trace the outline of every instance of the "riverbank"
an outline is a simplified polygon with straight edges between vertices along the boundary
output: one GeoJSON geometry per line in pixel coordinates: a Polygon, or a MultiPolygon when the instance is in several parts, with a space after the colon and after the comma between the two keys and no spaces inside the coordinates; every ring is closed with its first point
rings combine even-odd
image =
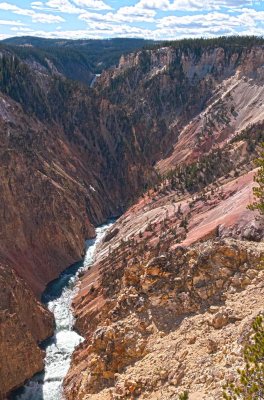
{"type": "Polygon", "coordinates": [[[74,319],[71,307],[72,300],[78,290],[78,284],[79,276],[93,263],[97,245],[101,240],[105,233],[112,223],[111,222],[96,229],[96,238],[86,241],[87,249],[84,261],[76,263],[67,269],[54,281],[48,285],[42,297],[42,301],[53,314],[55,319],[55,331],[53,336],[42,344],[42,348],[46,351],[45,364],[45,370],[40,374],[38,374],[25,385],[10,396],[10,400],[58,400],[62,399],[62,382],[69,368],[71,360],[71,356],[75,348],[81,343],[83,339],[78,333],[74,331],[74,319]]]}

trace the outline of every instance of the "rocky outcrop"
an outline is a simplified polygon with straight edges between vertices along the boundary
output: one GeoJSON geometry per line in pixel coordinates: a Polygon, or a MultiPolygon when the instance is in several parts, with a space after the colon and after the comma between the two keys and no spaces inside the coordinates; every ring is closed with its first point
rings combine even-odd
{"type": "MultiPolygon", "coordinates": [[[[243,330],[247,321],[251,319],[251,309],[240,309],[240,300],[246,297],[245,291],[255,291],[256,297],[251,296],[247,303],[256,304],[254,312],[260,311],[264,299],[260,300],[263,288],[262,275],[258,267],[264,248],[262,243],[252,243],[230,240],[209,241],[189,248],[180,247],[154,257],[147,253],[132,255],[129,261],[123,253],[122,262],[118,256],[110,261],[107,257],[94,267],[102,270],[100,284],[93,283],[93,290],[83,282],[75,306],[78,328],[86,338],[75,354],[72,367],[65,381],[65,392],[68,399],[118,398],[125,399],[135,396],[139,398],[160,398],[153,393],[161,390],[164,398],[170,393],[179,393],[181,389],[191,387],[193,391],[199,388],[201,382],[205,388],[212,382],[210,374],[203,379],[191,382],[194,376],[199,376],[199,365],[202,361],[202,347],[206,346],[207,367],[214,364],[216,352],[220,360],[224,353],[217,345],[236,346],[236,334],[238,330],[243,330]],[[190,353],[190,344],[199,347],[199,341],[200,347],[195,354],[196,362],[190,353]]],[[[222,372],[214,382],[216,391],[211,391],[218,399],[221,389],[221,380],[228,375],[228,368],[224,368],[227,360],[221,362],[222,372]]],[[[242,359],[233,357],[238,364],[242,359]]]]}
{"type": "Polygon", "coordinates": [[[3,396],[11,390],[21,385],[36,373],[41,371],[44,367],[43,360],[43,353],[38,346],[39,343],[53,334],[53,326],[54,320],[52,314],[39,303],[32,292],[21,278],[7,265],[1,261],[0,268],[0,357],[1,361],[0,372],[0,396],[3,396]]]}
{"type": "MultiPolygon", "coordinates": [[[[162,173],[177,166],[179,163],[192,161],[197,158],[202,154],[206,154],[213,148],[222,147],[238,134],[252,125],[264,121],[264,109],[262,101],[264,94],[263,84],[259,82],[264,82],[264,78],[261,66],[263,63],[263,50],[259,50],[256,55],[259,65],[258,74],[257,72],[253,79],[251,74],[247,75],[243,73],[243,66],[237,70],[236,74],[230,78],[225,79],[216,89],[214,94],[208,103],[204,111],[196,117],[190,121],[188,125],[181,131],[177,141],[173,146],[173,150],[170,155],[159,161],[158,168],[162,173]]],[[[244,68],[250,60],[246,58],[244,62],[244,68]]],[[[251,60],[254,56],[254,52],[251,53],[251,60]]]]}

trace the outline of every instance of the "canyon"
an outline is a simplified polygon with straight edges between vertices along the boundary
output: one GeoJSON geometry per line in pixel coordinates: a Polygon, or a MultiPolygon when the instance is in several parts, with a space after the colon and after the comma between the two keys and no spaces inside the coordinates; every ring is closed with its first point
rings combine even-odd
{"type": "Polygon", "coordinates": [[[0,391],[3,396],[43,369],[43,355],[37,344],[53,334],[54,317],[39,301],[47,284],[54,279],[67,267],[84,257],[84,240],[95,237],[95,228],[111,217],[119,217],[97,249],[96,261],[80,280],[79,290],[73,301],[75,328],[85,339],[74,352],[70,368],[63,384],[66,399],[113,399],[124,398],[174,399],[187,388],[193,399],[220,399],[224,378],[232,375],[228,353],[232,355],[232,366],[241,364],[241,344],[253,317],[263,310],[263,271],[257,269],[263,254],[264,225],[261,216],[246,207],[253,201],[254,177],[257,171],[254,162],[263,139],[264,115],[264,49],[261,39],[232,38],[226,39],[189,41],[156,46],[122,56],[118,66],[103,71],[91,89],[37,63],[26,63],[6,47],[1,49],[0,70],[1,233],[0,252],[3,294],[0,298],[1,324],[1,359],[12,353],[12,363],[0,369],[0,391]],[[28,364],[18,371],[14,368],[28,351],[28,364]]]}
{"type": "MultiPolygon", "coordinates": [[[[225,65],[225,52],[221,48],[202,53],[202,64],[192,62],[193,55],[182,57],[184,73],[192,76],[198,71],[214,84],[213,93],[201,111],[186,123],[184,110],[175,114],[167,114],[170,103],[159,104],[158,117],[166,120],[162,139],[173,132],[175,142],[169,152],[162,156],[155,167],[163,178],[154,186],[149,188],[141,197],[113,226],[98,250],[96,262],[81,280],[79,292],[73,303],[77,329],[86,339],[74,353],[72,364],[64,383],[66,399],[175,399],[187,389],[190,399],[222,399],[223,384],[237,380],[236,369],[242,366],[243,344],[253,318],[263,311],[263,271],[258,269],[263,253],[263,218],[246,208],[253,200],[254,177],[256,173],[254,161],[259,132],[260,143],[263,139],[263,48],[257,48],[247,52],[243,63],[230,75],[230,64],[225,65]],[[208,65],[213,68],[215,62],[225,76],[220,83],[208,76],[208,65]]],[[[172,98],[168,92],[174,89],[166,72],[175,57],[175,49],[160,49],[150,54],[150,72],[140,80],[140,54],[121,60],[119,69],[103,74],[98,83],[99,89],[104,91],[123,75],[127,90],[123,97],[115,90],[112,100],[118,103],[127,102],[131,112],[138,114],[143,107],[141,125],[148,117],[152,122],[156,116],[150,108],[153,80],[158,83],[155,88],[161,98],[172,98]],[[142,87],[148,91],[135,99],[135,92],[142,87]],[[136,87],[131,87],[137,78],[136,87]]],[[[239,55],[234,54],[229,58],[236,64],[239,55]]],[[[196,91],[201,96],[205,93],[201,88],[196,91]]]]}

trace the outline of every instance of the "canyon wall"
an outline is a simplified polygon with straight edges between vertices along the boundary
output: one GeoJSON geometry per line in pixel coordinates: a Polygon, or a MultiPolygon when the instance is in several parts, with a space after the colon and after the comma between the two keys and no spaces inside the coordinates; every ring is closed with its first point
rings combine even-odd
{"type": "MultiPolygon", "coordinates": [[[[42,71],[34,70],[9,54],[5,54],[1,56],[0,107],[0,198],[1,202],[0,219],[0,256],[4,261],[4,269],[13,268],[39,299],[47,283],[56,278],[62,270],[83,257],[85,240],[95,235],[94,226],[102,223],[109,217],[121,214],[128,202],[135,198],[151,175],[155,175],[138,149],[133,150],[134,140],[132,131],[127,124],[127,117],[124,112],[103,99],[98,99],[87,89],[67,80],[49,75],[42,71]]],[[[9,354],[19,368],[23,368],[23,358],[20,363],[17,359],[17,346],[24,347],[24,351],[31,346],[32,350],[28,359],[30,367],[20,374],[16,369],[8,370],[10,380],[5,379],[7,372],[1,368],[1,392],[8,391],[17,386],[42,368],[44,354],[37,348],[29,334],[23,333],[19,327],[25,314],[18,311],[13,320],[1,318],[1,335],[6,339],[8,330],[14,325],[14,345],[10,345],[3,338],[2,347],[2,354],[9,354]]],[[[33,294],[25,290],[24,298],[32,298],[33,294]]],[[[42,312],[40,308],[35,311],[42,319],[42,312]]],[[[46,335],[42,339],[50,335],[53,330],[46,330],[46,335]]],[[[12,314],[8,306],[2,305],[12,314]]]]}
{"type": "Polygon", "coordinates": [[[38,302],[32,292],[27,285],[5,262],[1,262],[0,267],[0,355],[1,362],[0,369],[0,393],[1,399],[12,388],[19,387],[36,373],[42,371],[44,366],[43,359],[43,353],[37,345],[42,341],[53,334],[53,315],[38,302]]]}
{"type": "Polygon", "coordinates": [[[144,151],[155,165],[160,177],[114,225],[98,249],[96,262],[81,280],[79,292],[74,301],[76,328],[86,339],[74,353],[71,367],[64,383],[66,399],[174,399],[187,388],[192,400],[221,399],[223,383],[236,381],[236,368],[242,365],[243,345],[254,316],[263,311],[263,272],[258,268],[264,253],[263,243],[264,233],[263,218],[246,207],[253,201],[254,177],[257,171],[254,162],[263,140],[263,81],[263,47],[239,48],[210,46],[193,50],[170,47],[145,51],[122,58],[118,68],[105,72],[98,81],[96,89],[117,104],[126,107],[134,123],[134,131],[138,142],[145,141],[144,151]]]}
{"type": "Polygon", "coordinates": [[[163,173],[183,162],[187,162],[207,153],[214,147],[221,146],[234,135],[248,126],[263,120],[263,80],[264,76],[263,65],[263,46],[245,46],[228,43],[217,46],[200,44],[194,41],[193,43],[142,51],[122,58],[119,67],[103,73],[97,83],[97,91],[108,97],[116,104],[126,107],[133,121],[135,135],[143,150],[151,161],[158,162],[158,170],[163,173]]]}
{"type": "MultiPolygon", "coordinates": [[[[263,44],[255,43],[253,39],[245,44],[242,37],[238,42],[213,43],[169,46],[141,51],[121,58],[119,67],[103,72],[93,90],[37,64],[27,63],[15,56],[10,49],[1,49],[0,66],[0,201],[0,257],[3,262],[3,273],[12,273],[22,284],[25,298],[35,301],[32,292],[39,298],[47,283],[57,277],[64,268],[83,257],[84,251],[84,240],[95,235],[94,226],[102,223],[109,217],[121,215],[129,207],[128,214],[121,218],[116,227],[121,235],[114,235],[109,244],[102,247],[102,257],[107,256],[100,271],[96,268],[82,281],[94,286],[98,281],[100,295],[91,304],[86,289],[81,289],[83,298],[78,297],[75,303],[78,327],[88,338],[83,346],[84,352],[98,324],[109,319],[93,319],[99,303],[103,306],[109,300],[101,279],[108,281],[109,291],[113,284],[104,275],[114,247],[125,246],[130,254],[127,259],[126,251],[120,269],[117,261],[117,269],[122,276],[134,250],[133,240],[143,254],[149,246],[161,254],[180,245],[194,245],[202,239],[232,237],[236,240],[259,240],[263,238],[262,222],[254,219],[246,208],[253,185],[253,163],[262,135],[263,109],[263,44]],[[226,211],[226,219],[221,212],[222,205],[226,211]],[[149,192],[140,197],[149,186],[149,192]],[[124,245],[124,237],[130,242],[124,245]]],[[[31,370],[11,375],[1,392],[7,392],[41,368],[41,353],[34,343],[51,334],[52,317],[38,304],[34,312],[46,329],[38,322],[39,336],[28,324],[24,310],[17,308],[14,319],[5,319],[7,314],[13,315],[11,306],[2,299],[3,309],[7,311],[1,320],[1,333],[6,339],[8,329],[24,323],[29,333],[21,337],[21,330],[15,328],[14,345],[11,351],[7,340],[3,340],[2,354],[15,353],[16,346],[26,349],[29,345],[33,348],[31,370]]],[[[112,368],[102,384],[100,377],[87,386],[87,394],[106,388],[113,383],[113,372],[128,366],[134,358],[128,354],[125,365],[112,368]]],[[[76,378],[76,357],[66,382],[66,394],[71,399],[71,389],[79,396],[81,381],[76,378]]],[[[84,376],[89,375],[90,359],[82,365],[84,376]]],[[[140,339],[135,358],[141,359],[141,350],[140,339]]],[[[10,287],[10,296],[16,296],[15,288],[10,287]]],[[[1,370],[1,383],[8,372],[1,370]]]]}
{"type": "Polygon", "coordinates": [[[119,67],[101,74],[94,92],[62,77],[49,75],[46,70],[31,68],[7,52],[2,52],[1,65],[2,73],[0,107],[1,161],[1,199],[3,206],[1,220],[1,253],[26,280],[38,295],[42,292],[47,282],[55,278],[64,267],[81,258],[85,239],[94,235],[94,226],[104,222],[108,217],[120,215],[141,193],[147,183],[158,178],[152,166],[157,162],[157,171],[163,173],[182,163],[189,163],[214,149],[225,145],[232,137],[263,118],[263,85],[263,48],[252,44],[247,47],[239,46],[188,48],[167,47],[144,51],[122,58],[119,67]],[[20,270],[21,261],[26,268],[20,270]],[[242,96],[246,91],[248,100],[242,96]],[[18,239],[13,243],[15,234],[18,239]]]}
{"type": "Polygon", "coordinates": [[[55,278],[62,269],[81,258],[84,250],[84,240],[94,235],[94,226],[104,222],[106,218],[120,214],[128,202],[135,197],[152,173],[147,161],[134,146],[134,137],[125,112],[110,104],[107,100],[93,98],[93,92],[74,83],[31,70],[17,60],[7,57],[3,59],[5,76],[2,82],[1,108],[1,199],[3,206],[1,210],[1,253],[26,280],[39,296],[48,282],[55,278]],[[26,92],[23,86],[23,82],[27,83],[26,92]],[[25,268],[20,269],[21,262],[25,268]]]}
{"type": "Polygon", "coordinates": [[[155,255],[155,251],[137,252],[136,247],[140,248],[140,242],[133,248],[125,244],[119,247],[113,255],[98,262],[93,268],[102,270],[98,282],[91,279],[97,272],[91,272],[84,280],[75,303],[75,311],[77,318],[77,328],[87,338],[74,354],[71,368],[65,381],[65,393],[67,399],[108,399],[115,398],[164,399],[175,398],[185,390],[189,391],[192,399],[222,399],[222,386],[228,378],[235,380],[236,368],[242,365],[243,344],[253,317],[263,310],[263,271],[259,271],[258,266],[264,251],[263,244],[227,239],[206,241],[187,248],[180,246],[155,255]]]}

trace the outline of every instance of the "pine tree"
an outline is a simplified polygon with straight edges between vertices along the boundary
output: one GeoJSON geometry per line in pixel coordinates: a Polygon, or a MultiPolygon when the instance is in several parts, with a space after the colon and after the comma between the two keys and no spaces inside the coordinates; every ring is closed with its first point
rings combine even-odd
{"type": "Polygon", "coordinates": [[[245,346],[244,353],[245,368],[241,370],[238,370],[239,376],[239,382],[236,386],[232,383],[226,385],[223,395],[224,399],[229,400],[264,400],[264,319],[263,315],[259,315],[255,320],[253,324],[253,334],[249,339],[247,345],[245,346]]]}
{"type": "Polygon", "coordinates": [[[250,208],[250,209],[259,211],[261,215],[264,215],[264,144],[262,144],[262,149],[263,149],[260,154],[260,157],[256,160],[256,164],[259,168],[259,169],[255,177],[255,182],[257,182],[258,186],[253,189],[254,196],[256,197],[256,201],[248,207],[250,208]]]}

